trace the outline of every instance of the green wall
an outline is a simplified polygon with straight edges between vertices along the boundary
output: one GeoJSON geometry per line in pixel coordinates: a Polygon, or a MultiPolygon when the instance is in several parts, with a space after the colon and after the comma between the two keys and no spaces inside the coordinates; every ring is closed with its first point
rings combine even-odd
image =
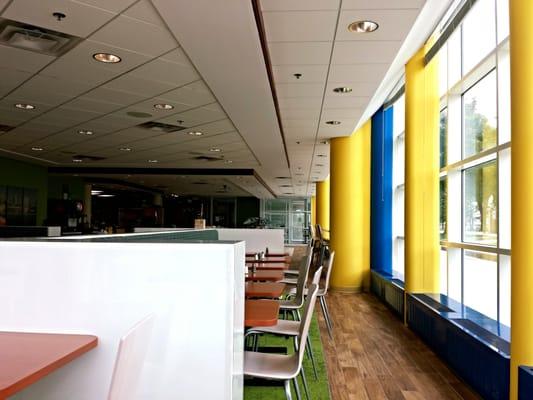
{"type": "Polygon", "coordinates": [[[47,216],[48,182],[48,172],[46,167],[41,166],[4,158],[0,158],[0,185],[13,186],[18,187],[35,189],[38,193],[37,208],[37,225],[42,225],[47,216]]]}

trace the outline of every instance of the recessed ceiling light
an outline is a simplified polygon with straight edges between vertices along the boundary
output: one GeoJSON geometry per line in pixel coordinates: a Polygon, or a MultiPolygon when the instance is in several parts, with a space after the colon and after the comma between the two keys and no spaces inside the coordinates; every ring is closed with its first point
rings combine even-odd
{"type": "Polygon", "coordinates": [[[328,140],[324,140],[319,143],[325,145],[329,144],[329,141],[328,140]]]}
{"type": "Polygon", "coordinates": [[[121,62],[121,58],[118,56],[113,54],[107,53],[97,53],[93,55],[93,58],[97,61],[104,63],[117,63],[121,62]]]}
{"type": "Polygon", "coordinates": [[[34,105],[25,103],[18,103],[14,105],[17,108],[25,110],[32,110],[36,108],[34,105]]]}
{"type": "Polygon", "coordinates": [[[149,159],[148,162],[151,163],[158,163],[158,160],[154,159],[149,159]]]}
{"type": "Polygon", "coordinates": [[[229,164],[233,163],[233,161],[231,160],[225,160],[224,163],[229,164]]]}
{"type": "Polygon", "coordinates": [[[115,195],[111,194],[99,194],[98,197],[107,198],[115,197],[115,195]]]}
{"type": "Polygon", "coordinates": [[[367,20],[362,20],[364,21],[357,21],[352,23],[348,26],[348,30],[351,32],[358,33],[369,33],[373,32],[378,29],[379,25],[375,22],[367,20]]]}
{"type": "Polygon", "coordinates": [[[208,150],[211,152],[219,152],[222,150],[219,148],[213,147],[208,150]]]}
{"type": "Polygon", "coordinates": [[[325,165],[321,164],[315,164],[316,167],[322,167],[325,165]]]}
{"type": "Polygon", "coordinates": [[[43,148],[39,147],[32,147],[31,150],[34,151],[43,151],[43,148]]]}
{"type": "Polygon", "coordinates": [[[72,162],[79,163],[80,163],[84,160],[77,158],[73,158],[72,161],[72,162]]]}
{"type": "Polygon", "coordinates": [[[78,132],[79,134],[88,135],[93,135],[94,133],[93,131],[89,130],[79,130],[78,132]]]}
{"type": "Polygon", "coordinates": [[[333,89],[333,91],[337,93],[348,93],[352,92],[352,88],[348,87],[338,87],[333,89]]]}
{"type": "Polygon", "coordinates": [[[196,131],[195,131],[188,132],[189,135],[194,136],[202,136],[203,134],[203,132],[196,131]]]}
{"type": "Polygon", "coordinates": [[[119,150],[121,151],[128,152],[132,150],[131,148],[127,147],[121,147],[119,150]]]}
{"type": "Polygon", "coordinates": [[[91,194],[94,195],[98,195],[103,193],[103,191],[101,190],[91,190],[91,194]]]}
{"type": "Polygon", "coordinates": [[[162,103],[157,103],[159,104],[154,104],[154,108],[160,110],[170,110],[174,108],[174,106],[170,104],[162,103]]]}
{"type": "Polygon", "coordinates": [[[317,157],[326,157],[326,155],[322,154],[318,154],[317,157]]]}
{"type": "Polygon", "coordinates": [[[331,121],[327,121],[324,123],[331,125],[337,125],[341,124],[341,122],[336,120],[329,120],[331,121]]]}

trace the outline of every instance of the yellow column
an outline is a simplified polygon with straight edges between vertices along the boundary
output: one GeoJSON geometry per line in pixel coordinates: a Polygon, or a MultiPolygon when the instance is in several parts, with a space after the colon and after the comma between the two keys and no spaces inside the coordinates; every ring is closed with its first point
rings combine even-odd
{"type": "Polygon", "coordinates": [[[335,265],[332,272],[331,285],[333,289],[354,292],[358,292],[369,288],[370,274],[370,184],[371,122],[369,121],[349,137],[335,138],[330,141],[331,159],[330,163],[331,185],[331,236],[330,243],[331,249],[335,251],[335,265]]]}
{"type": "Polygon", "coordinates": [[[428,65],[424,65],[424,55],[430,45],[426,45],[413,56],[406,66],[405,77],[405,180],[405,288],[407,293],[428,292],[440,292],[439,277],[439,113],[438,74],[437,56],[428,65]]]}
{"type": "Polygon", "coordinates": [[[511,271],[511,385],[510,398],[514,400],[518,398],[518,366],[523,365],[533,366],[533,293],[531,289],[533,282],[533,214],[532,204],[533,194],[533,170],[530,165],[533,152],[533,136],[531,132],[532,120],[530,111],[533,106],[533,75],[531,71],[533,64],[533,25],[530,20],[533,13],[533,2],[529,0],[510,0],[510,40],[511,82],[511,128],[512,136],[511,159],[512,166],[511,191],[512,266],[511,271]]]}
{"type": "Polygon", "coordinates": [[[311,225],[316,225],[316,196],[312,196],[311,199],[311,225]]]}
{"type": "Polygon", "coordinates": [[[330,177],[316,184],[316,223],[320,225],[324,232],[324,238],[329,239],[330,219],[330,177]]]}

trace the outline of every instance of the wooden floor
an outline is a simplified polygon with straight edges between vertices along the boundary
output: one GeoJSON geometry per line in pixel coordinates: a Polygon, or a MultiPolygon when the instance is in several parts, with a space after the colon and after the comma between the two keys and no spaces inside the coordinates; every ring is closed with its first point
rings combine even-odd
{"type": "Polygon", "coordinates": [[[398,400],[481,399],[469,388],[411,331],[381,303],[372,294],[344,294],[332,292],[328,294],[328,302],[334,325],[334,339],[330,341],[321,311],[318,311],[320,325],[332,395],[332,400],[376,399],[398,400]]]}

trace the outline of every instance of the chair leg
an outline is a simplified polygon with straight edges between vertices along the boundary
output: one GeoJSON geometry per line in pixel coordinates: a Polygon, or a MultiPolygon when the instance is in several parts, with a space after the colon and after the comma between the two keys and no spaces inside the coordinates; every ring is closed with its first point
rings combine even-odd
{"type": "Polygon", "coordinates": [[[290,385],[290,380],[286,380],[285,382],[284,380],[284,386],[285,390],[286,400],[292,400],[292,397],[290,385]]]}
{"type": "MultiPolygon", "coordinates": [[[[302,366],[300,373],[304,387],[305,395],[306,393],[306,398],[307,400],[311,400],[309,392],[309,390],[305,373],[303,368],[302,366]]],[[[295,381],[297,381],[297,378],[295,378],[295,381]]]]}
{"type": "Polygon", "coordinates": [[[296,312],[298,319],[298,321],[301,321],[301,315],[300,310],[297,309],[296,312]]]}
{"type": "Polygon", "coordinates": [[[328,304],[325,296],[322,296],[325,307],[328,317],[329,323],[330,321],[330,325],[333,329],[333,322],[331,317],[331,313],[330,313],[328,304]]]}
{"type": "Polygon", "coordinates": [[[310,357],[312,363],[315,379],[316,381],[318,378],[316,364],[312,347],[311,342],[308,335],[307,340],[307,347],[308,353],[310,357]]]}
{"type": "Polygon", "coordinates": [[[324,304],[323,297],[319,297],[322,311],[326,324],[330,338],[331,339],[333,339],[332,333],[332,329],[330,326],[326,309],[324,304]]]}
{"type": "Polygon", "coordinates": [[[299,386],[297,381],[297,377],[296,377],[292,379],[294,388],[295,390],[297,400],[301,400],[301,396],[299,386]]]}

